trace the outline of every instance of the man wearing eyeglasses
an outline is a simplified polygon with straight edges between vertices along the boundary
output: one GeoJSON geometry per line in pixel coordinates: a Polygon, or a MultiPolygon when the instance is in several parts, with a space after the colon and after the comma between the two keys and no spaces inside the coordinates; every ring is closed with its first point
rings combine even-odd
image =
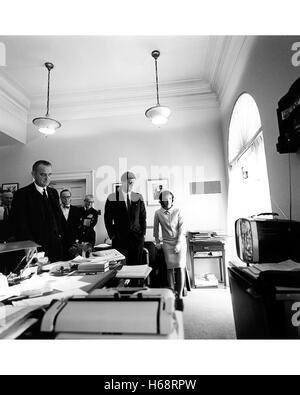
{"type": "Polygon", "coordinates": [[[78,234],[80,221],[80,215],[79,208],[75,206],[71,205],[72,195],[70,189],[63,189],[60,193],[61,206],[62,216],[62,227],[63,233],[62,238],[64,259],[68,260],[73,258],[73,256],[70,252],[70,248],[75,242],[78,238],[78,234]]]}
{"type": "Polygon", "coordinates": [[[94,229],[97,223],[98,219],[98,211],[93,208],[94,200],[94,196],[90,194],[85,196],[84,202],[84,206],[79,209],[80,218],[79,233],[79,242],[87,242],[94,246],[96,239],[96,233],[94,229]]]}

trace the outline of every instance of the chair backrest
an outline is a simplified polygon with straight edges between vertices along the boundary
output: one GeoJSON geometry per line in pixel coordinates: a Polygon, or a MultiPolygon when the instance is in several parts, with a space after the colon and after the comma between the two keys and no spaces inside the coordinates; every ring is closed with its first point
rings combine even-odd
{"type": "Polygon", "coordinates": [[[152,241],[145,241],[144,246],[148,251],[149,256],[148,254],[149,264],[152,268],[153,267],[155,266],[156,258],[156,253],[157,253],[155,245],[152,241]]]}
{"type": "Polygon", "coordinates": [[[149,253],[148,249],[144,247],[143,249],[142,260],[142,264],[147,264],[149,267],[149,253]]]}

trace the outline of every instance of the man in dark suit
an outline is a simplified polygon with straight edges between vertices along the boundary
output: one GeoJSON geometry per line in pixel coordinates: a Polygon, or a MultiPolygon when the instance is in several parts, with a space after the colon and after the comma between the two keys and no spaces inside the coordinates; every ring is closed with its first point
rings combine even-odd
{"type": "Polygon", "coordinates": [[[8,241],[11,235],[11,229],[9,217],[10,217],[11,207],[12,202],[13,198],[13,193],[10,191],[3,191],[2,196],[2,205],[0,208],[0,242],[8,241]]]}
{"type": "Polygon", "coordinates": [[[106,201],[104,218],[106,229],[111,240],[112,238],[112,246],[126,256],[126,264],[131,265],[137,265],[142,263],[142,257],[144,242],[144,238],[146,231],[146,211],[142,195],[132,191],[136,176],[131,172],[125,172],[121,178],[122,185],[117,192],[109,195],[106,201]]]}
{"type": "Polygon", "coordinates": [[[94,228],[96,226],[98,219],[98,211],[93,208],[94,200],[94,195],[86,195],[84,201],[84,206],[79,209],[80,213],[79,237],[79,242],[87,242],[94,246],[96,239],[96,234],[94,228]]]}
{"type": "Polygon", "coordinates": [[[11,218],[12,232],[17,240],[31,240],[41,245],[41,249],[52,263],[62,259],[61,226],[61,212],[59,204],[59,197],[58,192],[54,189],[49,187],[52,170],[52,166],[50,162],[43,160],[39,160],[32,166],[32,175],[34,179],[33,183],[15,192],[12,203],[11,218]]]}
{"type": "Polygon", "coordinates": [[[73,256],[69,251],[71,246],[75,243],[78,238],[79,227],[80,219],[80,215],[79,208],[75,206],[71,205],[71,190],[65,189],[60,192],[60,194],[62,217],[61,224],[62,222],[62,230],[63,232],[62,237],[63,251],[64,259],[68,260],[73,258],[73,256]]]}

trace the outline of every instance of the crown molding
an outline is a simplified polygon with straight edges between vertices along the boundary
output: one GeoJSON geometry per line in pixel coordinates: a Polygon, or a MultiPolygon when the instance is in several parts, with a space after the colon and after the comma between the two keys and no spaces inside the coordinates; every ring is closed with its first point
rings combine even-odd
{"type": "MultiPolygon", "coordinates": [[[[146,86],[134,86],[123,88],[117,88],[102,90],[79,91],[69,92],[59,92],[51,94],[50,105],[51,113],[53,117],[61,121],[66,120],[93,118],[123,115],[134,115],[144,113],[150,107],[156,104],[155,84],[146,86]]],[[[206,80],[193,80],[177,81],[169,83],[163,83],[159,85],[160,103],[178,110],[187,110],[187,109],[219,107],[216,95],[211,89],[210,84],[206,80]]],[[[44,96],[39,95],[32,97],[30,113],[30,118],[41,115],[45,112],[44,103],[44,96]]]]}
{"type": "Polygon", "coordinates": [[[30,100],[17,88],[10,82],[0,73],[0,108],[5,111],[19,120],[23,122],[27,121],[28,112],[30,107],[30,100]]]}
{"type": "Polygon", "coordinates": [[[238,67],[242,64],[241,60],[247,56],[251,48],[251,44],[255,37],[253,36],[218,36],[210,38],[209,53],[208,53],[206,66],[207,72],[207,80],[211,82],[211,89],[216,92],[220,103],[221,103],[225,94],[230,84],[231,78],[234,77],[238,67]]]}

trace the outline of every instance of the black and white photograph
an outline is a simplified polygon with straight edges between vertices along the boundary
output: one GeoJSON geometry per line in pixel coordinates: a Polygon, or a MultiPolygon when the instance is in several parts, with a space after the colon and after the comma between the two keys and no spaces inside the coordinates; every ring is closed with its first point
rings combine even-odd
{"type": "Polygon", "coordinates": [[[19,184],[17,183],[6,183],[2,184],[2,191],[8,191],[14,193],[18,188],[19,184]]]}
{"type": "MultiPolygon", "coordinates": [[[[226,375],[231,367],[240,372],[242,361],[227,362],[227,358],[254,351],[249,344],[260,342],[260,347],[269,347],[272,340],[275,349],[281,352],[281,340],[289,340],[296,348],[300,339],[300,75],[300,35],[293,31],[284,32],[243,30],[221,31],[211,28],[206,31],[160,30],[161,16],[157,16],[158,26],[146,34],[127,23],[129,30],[92,31],[96,20],[90,11],[88,27],[78,30],[67,27],[52,32],[6,29],[0,31],[0,348],[9,354],[9,347],[26,347],[23,355],[28,357],[36,340],[50,353],[70,358],[69,347],[78,348],[78,365],[94,351],[102,361],[107,357],[106,369],[101,372],[95,358],[91,374],[148,374],[142,362],[123,363],[137,353],[151,363],[150,374],[199,374],[209,370],[226,375]],[[221,362],[212,363],[211,355],[225,355],[221,362]],[[117,359],[121,349],[123,364],[117,359]]],[[[250,364],[253,370],[261,368],[260,362],[250,364]]],[[[207,15],[198,15],[199,25],[207,15]]],[[[106,389],[118,389],[107,383],[106,389]]]]}
{"type": "Polygon", "coordinates": [[[159,197],[161,192],[168,187],[168,180],[166,179],[159,179],[157,180],[147,180],[147,203],[149,206],[152,205],[159,205],[159,197]]]}

